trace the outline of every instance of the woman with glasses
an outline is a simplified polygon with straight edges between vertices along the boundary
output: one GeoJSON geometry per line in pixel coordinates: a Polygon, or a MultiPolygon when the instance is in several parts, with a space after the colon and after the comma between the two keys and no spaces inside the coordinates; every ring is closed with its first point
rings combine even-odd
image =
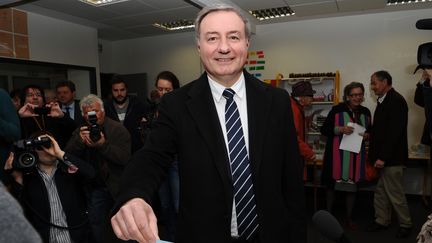
{"type": "Polygon", "coordinates": [[[333,106],[321,128],[321,134],[327,137],[321,180],[323,185],[327,186],[327,208],[330,212],[334,210],[333,207],[335,196],[335,191],[341,191],[345,192],[346,204],[346,216],[345,225],[352,230],[356,230],[357,226],[352,220],[352,212],[355,200],[355,193],[357,189],[357,183],[365,179],[366,157],[365,140],[368,139],[368,130],[371,124],[371,114],[369,109],[361,105],[364,100],[364,87],[362,83],[356,82],[352,82],[344,88],[343,102],[337,105],[333,106]],[[365,133],[359,135],[363,136],[360,152],[356,153],[339,149],[340,144],[343,136],[352,134],[354,131],[353,124],[355,123],[367,129],[365,133]]]}

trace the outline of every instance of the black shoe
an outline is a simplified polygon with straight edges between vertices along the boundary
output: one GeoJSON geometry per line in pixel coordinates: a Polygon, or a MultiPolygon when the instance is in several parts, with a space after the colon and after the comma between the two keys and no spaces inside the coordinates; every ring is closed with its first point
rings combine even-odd
{"type": "Polygon", "coordinates": [[[397,238],[407,238],[410,234],[412,228],[400,227],[399,228],[397,232],[396,237],[397,238]]]}
{"type": "Polygon", "coordinates": [[[366,230],[368,232],[376,232],[384,230],[388,228],[389,227],[380,224],[374,221],[372,224],[370,224],[366,230]]]}

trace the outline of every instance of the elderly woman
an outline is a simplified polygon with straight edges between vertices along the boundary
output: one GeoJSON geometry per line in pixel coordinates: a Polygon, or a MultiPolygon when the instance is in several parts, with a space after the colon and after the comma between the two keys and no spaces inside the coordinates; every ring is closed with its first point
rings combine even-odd
{"type": "Polygon", "coordinates": [[[321,134],[327,137],[322,176],[321,177],[322,182],[327,188],[327,208],[330,212],[333,206],[335,190],[341,191],[345,191],[346,197],[346,225],[350,230],[354,230],[358,227],[352,222],[352,210],[354,205],[356,188],[356,184],[360,181],[364,180],[365,175],[366,159],[365,141],[368,137],[367,131],[371,123],[371,114],[368,108],[361,105],[364,100],[364,87],[362,83],[356,82],[352,82],[344,88],[343,102],[334,106],[329,113],[321,129],[321,134]],[[340,144],[344,134],[348,135],[354,132],[353,126],[348,123],[356,123],[366,129],[366,133],[362,134],[364,137],[361,147],[360,152],[356,153],[339,149],[340,144]]]}

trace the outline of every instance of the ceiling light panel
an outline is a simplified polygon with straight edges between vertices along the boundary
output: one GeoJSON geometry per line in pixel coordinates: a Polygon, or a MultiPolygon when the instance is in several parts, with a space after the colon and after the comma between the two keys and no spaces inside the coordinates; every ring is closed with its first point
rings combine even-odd
{"type": "Polygon", "coordinates": [[[387,5],[401,5],[410,4],[421,3],[432,2],[432,0],[388,0],[387,3],[387,5]]]}
{"type": "Polygon", "coordinates": [[[78,0],[80,1],[97,7],[99,6],[103,6],[107,5],[114,4],[127,1],[129,0],[78,0]]]}
{"type": "Polygon", "coordinates": [[[174,21],[162,23],[154,23],[153,26],[163,29],[171,31],[179,30],[190,29],[194,28],[194,20],[176,20],[178,21],[174,21]]]}
{"type": "Polygon", "coordinates": [[[265,9],[253,10],[249,10],[249,13],[253,15],[256,18],[261,21],[266,20],[277,18],[286,17],[291,16],[295,14],[293,10],[288,6],[284,6],[286,7],[281,7],[265,9]]]}

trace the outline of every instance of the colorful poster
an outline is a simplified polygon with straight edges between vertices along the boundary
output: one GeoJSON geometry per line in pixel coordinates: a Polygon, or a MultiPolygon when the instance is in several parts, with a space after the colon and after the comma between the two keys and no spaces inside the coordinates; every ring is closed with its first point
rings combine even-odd
{"type": "Polygon", "coordinates": [[[258,51],[249,51],[248,55],[248,59],[246,63],[245,68],[248,72],[255,76],[255,77],[260,78],[262,77],[262,71],[265,70],[265,58],[264,51],[260,50],[258,51]]]}

